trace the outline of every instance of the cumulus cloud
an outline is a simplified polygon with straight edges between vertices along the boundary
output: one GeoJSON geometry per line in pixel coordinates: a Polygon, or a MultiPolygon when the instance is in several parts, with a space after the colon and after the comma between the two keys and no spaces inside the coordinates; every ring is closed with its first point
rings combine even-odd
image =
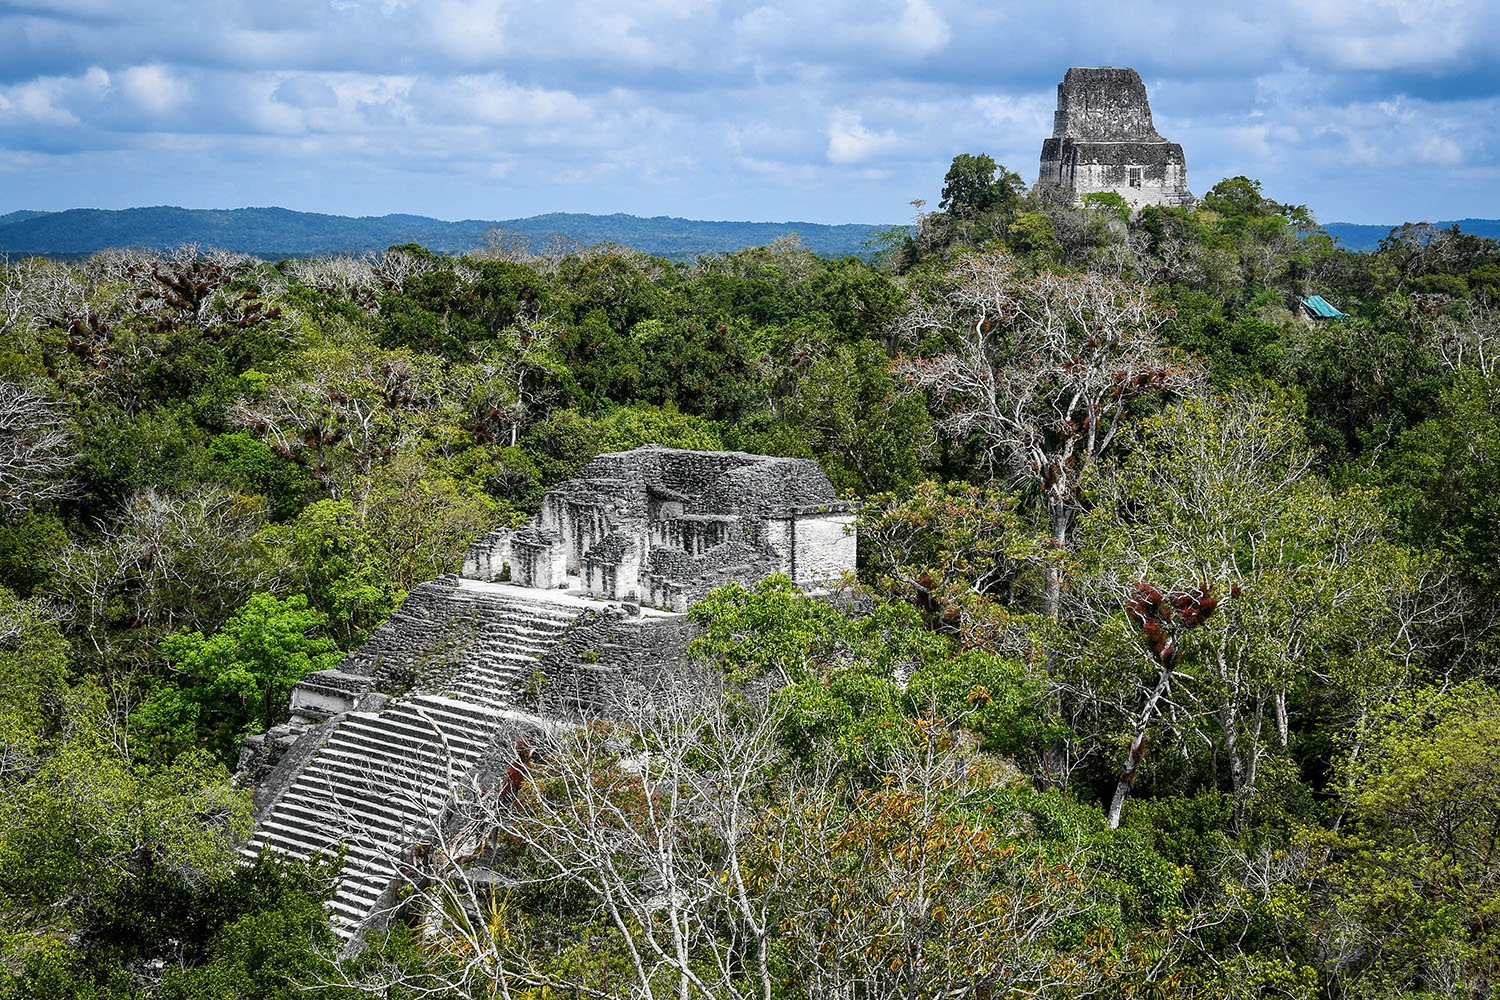
{"type": "Polygon", "coordinates": [[[1273,196],[1311,204],[1323,218],[1400,222],[1399,216],[1500,215],[1494,185],[1500,117],[1500,7],[1487,0],[1275,0],[1226,8],[1183,0],[1060,0],[1048,5],[976,4],[952,0],[554,0],[160,0],[124,15],[106,0],[0,3],[0,209],[114,203],[278,204],[345,212],[419,211],[450,217],[501,217],[555,209],[875,222],[902,218],[912,197],[934,198],[949,159],[957,152],[983,152],[1032,177],[1061,76],[1070,65],[1134,65],[1148,82],[1159,128],[1186,148],[1191,185],[1200,192],[1227,173],[1259,176],[1273,196]],[[159,166],[166,149],[178,169],[165,181],[159,166]]]}
{"type": "Polygon", "coordinates": [[[836,109],[829,127],[828,161],[838,164],[855,164],[864,162],[897,144],[900,139],[893,130],[873,131],[865,127],[859,115],[844,109],[836,109]]]}
{"type": "Polygon", "coordinates": [[[179,106],[187,95],[187,86],[162,65],[131,66],[118,75],[121,88],[128,98],[147,111],[164,112],[179,106]]]}
{"type": "Polygon", "coordinates": [[[453,57],[462,65],[470,65],[487,60],[499,59],[506,55],[508,13],[504,0],[443,0],[433,5],[430,22],[433,39],[439,51],[453,57]]]}

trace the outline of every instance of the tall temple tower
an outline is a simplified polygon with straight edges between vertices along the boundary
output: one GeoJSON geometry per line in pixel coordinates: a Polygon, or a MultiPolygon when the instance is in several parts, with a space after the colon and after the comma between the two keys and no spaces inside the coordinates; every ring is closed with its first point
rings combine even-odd
{"type": "Polygon", "coordinates": [[[1043,142],[1038,185],[1058,187],[1075,198],[1094,192],[1114,192],[1123,196],[1133,211],[1147,205],[1193,206],[1195,199],[1187,187],[1185,159],[1181,146],[1162,137],[1155,129],[1144,83],[1134,69],[1105,67],[1085,68],[1070,68],[1059,86],[1053,136],[1043,142]]]}

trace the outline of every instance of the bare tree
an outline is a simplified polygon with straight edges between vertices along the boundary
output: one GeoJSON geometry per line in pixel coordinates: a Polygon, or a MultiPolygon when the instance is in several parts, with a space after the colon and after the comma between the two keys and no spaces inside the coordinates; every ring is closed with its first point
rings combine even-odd
{"type": "Polygon", "coordinates": [[[89,292],[86,284],[72,267],[62,263],[35,257],[12,262],[0,254],[0,334],[11,334],[34,329],[44,316],[79,311],[86,302],[89,292]]]}
{"type": "Polygon", "coordinates": [[[1473,371],[1487,379],[1500,370],[1500,308],[1486,302],[1468,304],[1458,316],[1442,311],[1423,319],[1425,337],[1435,350],[1441,362],[1452,371],[1473,371]]]}
{"type": "MultiPolygon", "coordinates": [[[[432,988],[466,990],[478,986],[503,997],[514,986],[552,986],[595,997],[649,996],[668,989],[683,998],[699,995],[744,1000],[769,1000],[774,982],[769,949],[776,928],[775,893],[747,872],[748,858],[763,845],[757,823],[766,806],[767,779],[780,755],[774,738],[780,715],[769,707],[740,704],[712,671],[683,674],[668,691],[639,689],[613,706],[619,721],[542,727],[526,737],[524,754],[501,774],[449,776],[449,808],[414,853],[394,845],[366,842],[364,849],[386,852],[386,863],[404,882],[405,904],[419,919],[431,951],[448,961],[419,977],[432,988]],[[572,980],[557,968],[544,941],[528,941],[505,902],[510,892],[538,882],[585,889],[627,960],[630,983],[572,980]],[[517,849],[531,860],[525,865],[507,863],[517,849]]],[[[371,983],[346,962],[336,980],[369,989],[371,983]]]]}
{"type": "Polygon", "coordinates": [[[553,315],[543,315],[534,304],[522,304],[512,323],[500,331],[493,342],[486,344],[476,366],[480,376],[477,399],[479,412],[476,429],[492,439],[516,446],[522,430],[544,404],[545,375],[560,373],[565,367],[555,347],[561,327],[553,315]]]}
{"type": "Polygon", "coordinates": [[[377,293],[381,285],[375,266],[376,257],[372,252],[362,255],[334,255],[295,259],[284,265],[290,277],[323,293],[349,299],[367,312],[375,312],[377,307],[377,293]]]}
{"type": "Polygon", "coordinates": [[[420,428],[412,417],[459,404],[458,387],[442,377],[435,362],[418,356],[370,356],[356,352],[328,351],[311,358],[301,375],[268,385],[258,398],[241,397],[228,408],[228,421],[261,434],[276,453],[305,466],[313,477],[337,498],[356,490],[356,508],[362,511],[368,498],[371,471],[384,458],[409,446],[420,428]]]}
{"type": "Polygon", "coordinates": [[[469,255],[479,259],[499,260],[525,264],[533,263],[537,256],[533,250],[534,241],[532,237],[524,233],[501,226],[492,226],[484,233],[485,247],[474,251],[469,255]]]}
{"type": "Polygon", "coordinates": [[[107,655],[120,635],[120,626],[164,630],[181,626],[214,627],[255,591],[268,587],[275,578],[276,567],[256,536],[265,523],[264,505],[227,490],[206,488],[174,498],[149,489],[131,497],[118,517],[101,525],[97,544],[71,544],[58,554],[57,588],[74,624],[97,655],[107,655]]]}
{"type": "MultiPolygon", "coordinates": [[[[908,342],[930,333],[948,334],[957,341],[955,349],[938,357],[901,360],[899,369],[914,387],[928,391],[944,412],[938,427],[957,440],[977,435],[984,465],[993,472],[1033,484],[1046,499],[1053,547],[1066,548],[1081,506],[1083,477],[1112,447],[1137,399],[1150,393],[1187,393],[1200,385],[1199,373],[1169,354],[1156,334],[1165,317],[1146,288],[1092,274],[1060,275],[1045,271],[1032,273],[1006,252],[970,256],[955,265],[938,297],[917,301],[899,323],[908,342]]],[[[1056,618],[1061,594],[1061,570],[1050,567],[1044,593],[1044,612],[1056,618]]]]}
{"type": "Polygon", "coordinates": [[[66,473],[75,460],[74,440],[63,403],[53,398],[43,388],[0,378],[0,510],[15,518],[38,503],[65,498],[73,493],[73,484],[66,473]]]}

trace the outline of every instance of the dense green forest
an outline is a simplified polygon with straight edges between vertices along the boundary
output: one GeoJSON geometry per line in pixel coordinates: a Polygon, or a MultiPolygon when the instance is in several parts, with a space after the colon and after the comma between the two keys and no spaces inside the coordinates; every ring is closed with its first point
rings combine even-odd
{"type": "Polygon", "coordinates": [[[1366,255],[1336,248],[1305,207],[1277,203],[1246,177],[1219,182],[1194,211],[1047,200],[985,156],[956,158],[937,209],[885,234],[873,260],[819,257],[794,240],[680,263],[608,246],[551,255],[504,243],[458,258],[403,244],[378,254],[267,262],[226,253],[107,251],[74,263],[15,258],[0,274],[0,991],[24,998],[434,997],[923,998],[1494,997],[1500,977],[1500,715],[1495,624],[1500,549],[1500,244],[1453,229],[1404,225],[1366,255]],[[484,874],[451,858],[446,881],[358,955],[342,957],[325,918],[332,868],[238,858],[250,821],[249,792],[232,781],[240,738],[282,721],[291,684],[360,644],[414,585],[454,568],[470,538],[534,513],[544,492],[597,454],[650,443],[814,458],[859,506],[860,574],[841,603],[806,597],[782,579],[716,591],[693,609],[696,666],[744,688],[638,730],[589,728],[545,761],[492,824],[499,857],[484,874]],[[1298,301],[1318,294],[1349,316],[1315,321],[1298,301]],[[622,766],[622,745],[642,753],[668,782],[622,766]]]}

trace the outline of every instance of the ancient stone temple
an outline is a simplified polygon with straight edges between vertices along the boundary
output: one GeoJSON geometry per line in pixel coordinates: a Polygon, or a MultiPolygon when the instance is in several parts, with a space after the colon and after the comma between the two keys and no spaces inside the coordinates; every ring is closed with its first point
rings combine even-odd
{"type": "Polygon", "coordinates": [[[1195,200],[1187,187],[1185,159],[1181,146],[1162,137],[1155,129],[1144,83],[1134,69],[1105,67],[1093,68],[1069,68],[1059,88],[1053,135],[1042,144],[1038,186],[1058,188],[1076,198],[1095,192],[1113,192],[1123,196],[1133,211],[1147,205],[1191,206],[1195,200]]]}
{"type": "Polygon", "coordinates": [[[244,854],[273,850],[299,858],[345,850],[340,884],[331,904],[334,929],[350,941],[385,919],[399,903],[403,868],[430,846],[433,831],[474,784],[509,763],[519,734],[607,712],[619,692],[670,688],[691,636],[684,608],[714,586],[784,573],[808,587],[837,580],[854,569],[853,513],[814,462],[727,452],[696,452],[650,447],[594,458],[579,476],[547,494],[540,514],[520,530],[493,532],[470,545],[462,572],[419,585],[371,639],[334,669],[308,675],[291,692],[291,721],[244,742],[238,780],[253,786],[257,828],[244,854]]]}
{"type": "Polygon", "coordinates": [[[463,575],[485,580],[506,579],[534,588],[575,588],[597,597],[681,611],[715,585],[734,579],[757,579],[779,572],[806,586],[835,581],[854,566],[853,513],[812,460],[767,457],[735,452],[697,452],[649,446],[630,451],[597,456],[577,477],[546,495],[540,515],[518,531],[502,530],[489,534],[470,547],[463,575]]]}

